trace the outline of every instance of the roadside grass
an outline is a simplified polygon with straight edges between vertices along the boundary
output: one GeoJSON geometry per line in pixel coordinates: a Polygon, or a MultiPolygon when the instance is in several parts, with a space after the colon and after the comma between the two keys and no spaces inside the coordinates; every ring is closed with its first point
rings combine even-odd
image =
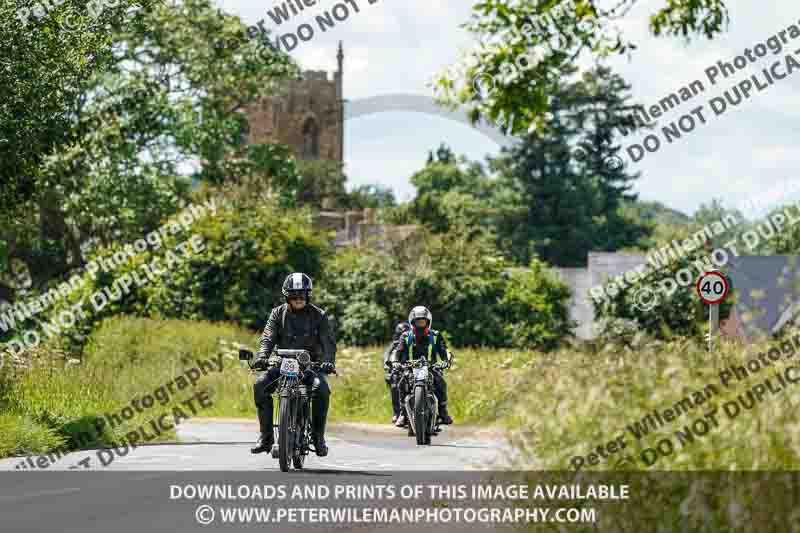
{"type": "MultiPolygon", "coordinates": [[[[219,381],[217,370],[200,378],[195,386],[173,387],[166,402],[156,401],[148,408],[132,409],[134,415],[127,420],[120,416],[120,423],[113,428],[110,421],[98,430],[98,419],[111,414],[117,415],[135,399],[142,399],[189,369],[197,366],[198,361],[216,357],[220,352],[220,339],[247,341],[254,337],[251,333],[226,324],[170,320],[165,321],[125,317],[118,317],[109,320],[94,334],[84,351],[80,365],[69,366],[56,350],[41,345],[25,356],[30,362],[29,367],[6,379],[0,391],[0,433],[0,456],[20,455],[90,447],[105,447],[119,441],[128,433],[168,413],[167,424],[173,418],[175,406],[191,417],[190,405],[180,403],[202,390],[209,391],[212,402],[216,402],[214,382],[219,381]]],[[[240,364],[227,353],[224,365],[226,370],[240,364]]],[[[155,441],[175,438],[173,430],[162,433],[155,441]]],[[[197,416],[208,416],[207,411],[199,410],[197,416]]],[[[192,404],[198,408],[197,399],[192,404]]]]}
{"type": "MultiPolygon", "coordinates": [[[[260,335],[229,324],[127,317],[116,317],[105,321],[88,342],[79,365],[66,365],[63,357],[41,346],[30,368],[20,372],[2,389],[0,427],[0,457],[46,452],[56,449],[77,449],[82,447],[82,435],[91,435],[94,446],[108,446],[177,406],[192,415],[180,402],[200,391],[207,391],[213,405],[198,412],[198,417],[243,417],[255,419],[252,385],[256,377],[238,358],[238,348],[256,349],[260,335]],[[176,392],[165,405],[158,402],[115,427],[105,426],[100,433],[95,430],[97,419],[111,413],[118,414],[135,399],[142,399],[203,360],[216,359],[221,355],[224,362],[224,372],[213,371],[200,378],[195,385],[176,392]]],[[[499,424],[510,410],[512,390],[508,385],[509,374],[523,375],[529,367],[531,354],[518,351],[492,350],[459,350],[456,364],[447,374],[452,415],[462,424],[499,424]]],[[[359,348],[339,347],[337,358],[338,375],[329,376],[333,396],[329,420],[388,423],[391,413],[388,390],[383,380],[382,359],[383,347],[359,348]]],[[[156,441],[175,437],[174,430],[162,434],[156,441]]]]}
{"type": "MultiPolygon", "coordinates": [[[[500,349],[458,349],[454,367],[446,372],[451,410],[457,424],[506,427],[521,470],[570,470],[574,456],[584,457],[583,470],[667,470],[796,469],[800,461],[800,418],[794,410],[800,401],[800,388],[788,384],[779,394],[765,393],[760,402],[731,419],[723,412],[723,404],[737,397],[798,360],[800,355],[784,356],[773,365],[727,387],[720,384],[719,371],[731,365],[745,365],[747,360],[767,351],[768,344],[741,347],[726,342],[712,356],[692,341],[681,340],[668,343],[645,343],[635,349],[607,347],[601,354],[571,348],[548,354],[500,349]],[[655,410],[664,411],[709,384],[716,386],[715,395],[637,440],[628,427],[655,410]],[[641,453],[668,437],[675,451],[648,467],[641,459],[641,453]],[[626,446],[590,466],[588,454],[622,436],[626,446]],[[684,442],[675,434],[702,418],[708,422],[708,432],[701,423],[691,442],[684,442]],[[716,408],[716,426],[704,415],[716,408]]],[[[40,357],[31,369],[0,380],[0,456],[45,452],[58,447],[78,448],[81,432],[92,432],[96,419],[107,413],[118,413],[134,399],[148,395],[202,361],[223,356],[224,372],[210,372],[193,385],[177,391],[165,406],[158,403],[112,429],[107,427],[97,439],[107,445],[178,405],[190,414],[181,401],[200,391],[207,391],[213,405],[198,412],[199,417],[243,417],[255,420],[252,386],[255,377],[238,358],[238,347],[255,349],[260,335],[229,324],[121,317],[108,320],[88,342],[81,365],[65,366],[63,359],[40,357]]],[[[339,347],[337,358],[338,376],[331,376],[332,398],[330,421],[388,423],[391,414],[388,391],[383,379],[382,346],[363,348],[339,347]]],[[[160,437],[174,439],[174,431],[160,437]]]]}
{"type": "MultiPolygon", "coordinates": [[[[660,470],[692,471],[701,470],[796,470],[800,464],[800,416],[796,410],[800,400],[800,387],[788,382],[776,395],[766,391],[750,410],[742,407],[730,417],[726,414],[724,405],[742,395],[747,403],[748,390],[770,378],[773,388],[781,388],[774,374],[800,361],[800,348],[787,341],[756,344],[746,347],[727,341],[710,355],[702,345],[682,339],[669,343],[649,343],[635,350],[610,348],[604,353],[593,355],[565,350],[538,360],[508,420],[511,428],[511,442],[520,453],[519,467],[540,470],[574,470],[572,460],[576,456],[583,457],[582,471],[617,470],[655,471],[660,470]],[[731,379],[726,386],[721,383],[720,372],[731,365],[746,366],[747,361],[780,345],[785,347],[778,360],[741,380],[731,379]],[[655,410],[662,413],[671,408],[676,417],[637,439],[629,428],[655,410]],[[591,465],[587,456],[599,446],[605,447],[608,459],[597,456],[598,463],[591,465]],[[663,455],[648,452],[646,461],[641,457],[645,449],[656,448],[661,439],[668,439],[673,447],[662,443],[663,455]],[[607,444],[621,435],[626,447],[609,454],[607,444]],[[695,399],[690,410],[675,406],[688,395],[695,399]],[[698,397],[691,394],[706,389],[706,395],[698,397]],[[703,416],[716,410],[713,418],[703,416]]],[[[800,376],[800,367],[790,372],[791,379],[800,376]]]]}

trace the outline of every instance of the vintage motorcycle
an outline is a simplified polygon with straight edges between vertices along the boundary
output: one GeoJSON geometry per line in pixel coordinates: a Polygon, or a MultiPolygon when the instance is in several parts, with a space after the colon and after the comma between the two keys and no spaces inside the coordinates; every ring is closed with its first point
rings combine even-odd
{"type": "MultiPolygon", "coordinates": [[[[310,411],[311,390],[310,386],[317,372],[321,372],[320,363],[311,361],[310,353],[306,350],[277,349],[275,352],[280,360],[280,381],[276,391],[279,395],[278,430],[277,444],[271,450],[272,457],[278,459],[281,471],[287,472],[291,466],[298,470],[303,468],[305,459],[311,450],[316,452],[311,437],[311,420],[310,411]]],[[[250,370],[257,370],[252,365],[253,353],[248,350],[239,350],[239,359],[247,361],[250,370]]],[[[331,373],[336,374],[335,369],[331,373]]]]}
{"type": "Polygon", "coordinates": [[[450,366],[435,362],[431,369],[425,357],[402,363],[396,363],[395,367],[400,374],[400,387],[404,394],[402,399],[409,421],[408,436],[415,436],[417,445],[430,445],[432,436],[438,434],[440,430],[438,423],[438,400],[433,391],[433,371],[440,371],[450,366]]]}

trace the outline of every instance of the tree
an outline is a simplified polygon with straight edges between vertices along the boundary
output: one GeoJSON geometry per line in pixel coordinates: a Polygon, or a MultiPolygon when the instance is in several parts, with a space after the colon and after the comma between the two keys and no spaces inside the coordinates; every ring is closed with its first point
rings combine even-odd
{"type": "Polygon", "coordinates": [[[150,1],[119,0],[111,5],[103,5],[101,12],[87,12],[87,0],[70,0],[43,10],[43,2],[27,0],[4,0],[0,5],[0,48],[3,52],[0,82],[0,178],[4,186],[0,190],[0,217],[10,221],[26,210],[21,204],[35,196],[40,187],[38,170],[47,156],[73,140],[72,129],[77,108],[85,94],[90,79],[98,73],[103,72],[114,62],[111,36],[122,24],[138,24],[152,5],[150,1]]]}
{"type": "Polygon", "coordinates": [[[410,181],[416,188],[416,196],[408,207],[412,217],[430,228],[434,232],[446,232],[459,225],[474,229],[482,228],[487,229],[491,226],[492,207],[486,202],[492,191],[492,185],[483,166],[478,162],[471,162],[462,156],[457,158],[450,148],[442,144],[437,151],[434,159],[432,150],[425,166],[411,176],[410,181]]]}
{"type": "MultiPolygon", "coordinates": [[[[484,118],[516,135],[547,128],[547,112],[552,110],[553,103],[549,96],[559,89],[565,70],[571,70],[585,54],[595,63],[612,54],[623,54],[636,49],[635,44],[624,39],[622,33],[613,26],[640,0],[621,0],[608,9],[598,7],[596,0],[550,0],[515,2],[503,0],[481,0],[473,6],[472,20],[462,26],[480,37],[480,44],[457,65],[437,77],[434,87],[441,102],[450,105],[465,104],[473,122],[484,118]],[[475,80],[494,79],[494,89],[488,94],[483,94],[475,80]]],[[[726,6],[722,0],[667,0],[650,18],[650,30],[655,35],[681,35],[688,41],[693,36],[704,36],[710,39],[721,32],[729,20],[726,6]]]]}
{"type": "Polygon", "coordinates": [[[318,209],[322,207],[326,199],[341,206],[347,203],[347,195],[345,184],[347,179],[343,171],[343,164],[334,160],[316,159],[302,159],[297,162],[300,176],[300,186],[297,190],[297,205],[313,207],[318,209]]]}
{"type": "Polygon", "coordinates": [[[702,203],[693,216],[689,231],[693,233],[706,228],[714,233],[709,240],[713,248],[722,248],[725,243],[738,238],[749,226],[743,214],[737,209],[727,208],[720,199],[715,198],[709,203],[702,203]],[[720,224],[725,225],[725,231],[719,232],[720,224]]]}
{"type": "MultiPolygon", "coordinates": [[[[299,74],[290,59],[244,37],[244,26],[237,17],[220,15],[208,0],[186,0],[178,5],[159,4],[140,11],[137,17],[115,25],[108,36],[109,51],[102,69],[89,72],[77,91],[73,108],[59,122],[65,137],[43,156],[35,169],[36,185],[19,216],[0,224],[0,237],[8,246],[8,271],[24,265],[33,287],[41,287],[49,281],[84,265],[86,255],[94,248],[137,239],[179,208],[191,180],[218,184],[254,176],[264,179],[264,185],[294,189],[299,186],[291,157],[284,147],[246,144],[244,107],[271,92],[276,81],[299,74]],[[194,166],[191,176],[181,177],[183,167],[194,166]]],[[[0,297],[11,302],[19,286],[7,281],[0,283],[0,297]]]]}
{"type": "Polygon", "coordinates": [[[384,208],[395,207],[397,204],[394,192],[391,188],[378,184],[366,184],[357,186],[347,193],[347,203],[346,207],[352,209],[377,208],[384,208]]]}
{"type": "Polygon", "coordinates": [[[430,150],[428,155],[427,164],[431,164],[435,162],[442,163],[456,163],[456,157],[453,151],[446,144],[442,142],[437,150],[435,156],[433,150],[430,150]]]}
{"type": "MultiPolygon", "coordinates": [[[[788,209],[790,215],[796,219],[798,216],[798,204],[794,203],[778,207],[769,212],[763,219],[752,224],[753,228],[762,224],[765,227],[759,235],[759,244],[755,247],[757,252],[765,254],[775,254],[800,255],[800,224],[793,223],[789,220],[785,221],[782,229],[775,231],[774,237],[768,239],[763,237],[764,234],[769,235],[769,227],[774,227],[774,220],[780,220],[780,217],[787,218],[785,213],[788,209]]],[[[744,246],[740,246],[740,248],[749,249],[744,246]]]]}
{"type": "Polygon", "coordinates": [[[519,202],[517,210],[509,210],[501,221],[497,232],[504,241],[501,248],[511,250],[517,261],[526,265],[535,254],[551,264],[562,266],[585,265],[587,252],[591,250],[613,251],[637,243],[648,234],[648,228],[625,215],[623,205],[637,197],[631,193],[632,181],[639,176],[630,174],[616,159],[620,146],[613,144],[613,130],[629,121],[624,115],[627,85],[607,68],[601,67],[585,73],[577,82],[562,86],[552,97],[550,125],[546,131],[529,133],[512,147],[503,149],[501,157],[491,160],[492,168],[500,174],[499,188],[510,191],[509,196],[519,202]]]}

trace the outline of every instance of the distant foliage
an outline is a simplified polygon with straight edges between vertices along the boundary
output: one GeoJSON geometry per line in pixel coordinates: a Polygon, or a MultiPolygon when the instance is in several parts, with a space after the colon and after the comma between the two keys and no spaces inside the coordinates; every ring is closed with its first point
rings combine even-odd
{"type": "MultiPolygon", "coordinates": [[[[668,339],[676,336],[701,337],[707,332],[708,306],[701,301],[696,293],[695,281],[700,277],[698,266],[705,265],[709,271],[714,265],[706,260],[708,253],[701,248],[676,261],[672,261],[662,269],[652,272],[632,284],[626,279],[627,288],[605,286],[610,298],[600,303],[593,301],[596,316],[600,321],[609,320],[607,328],[603,328],[602,335],[605,340],[615,340],[612,332],[618,332],[618,340],[626,344],[636,328],[658,339],[668,339]],[[677,273],[682,269],[687,269],[692,275],[692,283],[687,285],[677,282],[677,287],[669,297],[659,287],[666,284],[665,280],[675,280],[677,273]]],[[[735,298],[732,286],[731,293],[720,307],[720,320],[727,319],[735,298]]],[[[682,238],[686,238],[687,234],[682,232],[682,238]]]]}
{"type": "Polygon", "coordinates": [[[80,348],[104,318],[120,314],[216,321],[231,321],[253,329],[262,329],[271,308],[282,303],[281,287],[286,275],[301,270],[316,279],[321,270],[322,258],[329,243],[323,236],[313,231],[308,213],[295,210],[282,210],[275,203],[258,199],[258,201],[219,205],[216,215],[208,215],[193,224],[190,231],[166,236],[163,247],[157,251],[149,250],[136,256],[114,273],[100,273],[95,281],[86,284],[59,305],[50,317],[83,299],[87,316],[67,332],[65,340],[73,348],[80,348]],[[97,309],[90,302],[91,295],[105,288],[112,294],[118,292],[112,284],[122,276],[138,270],[142,278],[142,266],[159,256],[164,267],[168,250],[181,258],[168,272],[138,288],[133,284],[128,294],[97,309]],[[202,237],[204,249],[186,259],[174,247],[196,234],[202,237]]]}
{"type": "Polygon", "coordinates": [[[551,348],[569,334],[567,314],[568,291],[566,286],[546,273],[542,263],[534,261],[530,272],[506,273],[509,265],[486,237],[470,236],[462,228],[443,234],[423,234],[412,236],[406,244],[388,253],[354,249],[341,251],[326,266],[324,276],[320,283],[320,302],[336,319],[338,339],[349,345],[364,345],[388,339],[396,322],[403,320],[414,305],[426,305],[433,314],[433,328],[449,332],[448,341],[456,345],[507,347],[511,346],[551,348]]]}
{"type": "Polygon", "coordinates": [[[571,334],[571,329],[576,325],[570,320],[567,306],[570,296],[569,288],[549,271],[546,264],[534,258],[530,264],[530,271],[517,271],[511,274],[503,297],[499,302],[500,312],[505,314],[504,332],[513,346],[523,348],[533,348],[554,349],[567,337],[571,334]]]}

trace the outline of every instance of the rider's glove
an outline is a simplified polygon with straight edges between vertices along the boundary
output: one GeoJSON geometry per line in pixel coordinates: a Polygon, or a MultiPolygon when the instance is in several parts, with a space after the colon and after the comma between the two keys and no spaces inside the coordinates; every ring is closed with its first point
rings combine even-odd
{"type": "Polygon", "coordinates": [[[268,358],[264,357],[259,357],[254,361],[253,366],[253,368],[259,370],[266,370],[268,366],[268,358]]]}
{"type": "Polygon", "coordinates": [[[320,368],[323,372],[328,373],[329,373],[336,369],[334,363],[330,362],[325,362],[321,364],[320,368]]]}

